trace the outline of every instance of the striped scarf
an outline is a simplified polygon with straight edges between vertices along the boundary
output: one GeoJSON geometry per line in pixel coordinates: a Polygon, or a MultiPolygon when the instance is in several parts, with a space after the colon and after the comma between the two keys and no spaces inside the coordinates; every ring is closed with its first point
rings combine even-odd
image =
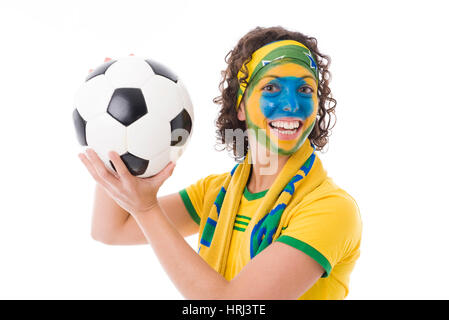
{"type": "MultiPolygon", "coordinates": [[[[304,143],[295,153],[291,155],[260,204],[244,233],[244,239],[240,254],[240,262],[242,267],[279,237],[283,227],[287,227],[289,220],[295,212],[295,208],[305,196],[324,181],[327,176],[319,158],[315,154],[315,147],[308,138],[304,143]]],[[[202,258],[218,272],[224,276],[234,223],[242,195],[251,171],[251,152],[248,152],[243,163],[237,164],[230,172],[223,183],[207,218],[201,220],[200,227],[199,248],[198,252],[202,258]]]]}

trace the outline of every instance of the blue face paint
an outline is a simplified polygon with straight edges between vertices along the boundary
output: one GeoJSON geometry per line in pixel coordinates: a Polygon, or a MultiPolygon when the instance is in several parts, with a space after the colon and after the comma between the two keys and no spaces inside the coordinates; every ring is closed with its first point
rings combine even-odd
{"type": "Polygon", "coordinates": [[[304,79],[296,77],[280,77],[274,79],[264,86],[272,85],[272,92],[263,89],[260,99],[260,107],[263,114],[269,121],[280,118],[289,117],[299,118],[304,120],[311,116],[314,110],[313,97],[313,92],[307,93],[311,90],[306,89],[306,92],[301,92],[301,87],[306,86],[310,87],[304,79]]]}

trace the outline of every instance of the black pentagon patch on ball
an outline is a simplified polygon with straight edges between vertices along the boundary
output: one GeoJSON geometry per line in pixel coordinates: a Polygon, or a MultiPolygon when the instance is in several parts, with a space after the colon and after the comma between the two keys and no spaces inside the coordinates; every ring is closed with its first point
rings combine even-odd
{"type": "Polygon", "coordinates": [[[188,112],[184,108],[177,116],[170,121],[171,131],[171,146],[182,146],[186,143],[187,139],[190,134],[192,127],[192,120],[188,112]]]}
{"type": "Polygon", "coordinates": [[[146,104],[145,99],[141,90],[137,88],[119,88],[114,91],[108,106],[107,111],[111,116],[124,125],[127,126],[131,124],[143,116],[148,112],[146,104]]]}
{"type": "Polygon", "coordinates": [[[95,77],[99,75],[104,74],[111,65],[117,61],[115,60],[111,60],[101,65],[92,71],[87,77],[85,81],[87,81],[86,82],[95,77]]]}
{"type": "Polygon", "coordinates": [[[173,81],[173,82],[177,83],[178,79],[178,78],[173,72],[163,65],[153,60],[148,59],[144,60],[148,63],[156,75],[159,75],[167,78],[173,81]]]}
{"type": "MultiPolygon", "coordinates": [[[[132,175],[136,176],[144,174],[149,164],[149,160],[143,159],[132,154],[128,152],[124,154],[120,156],[120,157],[132,175]]],[[[116,171],[115,167],[111,161],[110,162],[112,168],[116,171]]]]}
{"type": "Polygon", "coordinates": [[[82,146],[87,146],[86,131],[86,122],[79,113],[77,109],[74,109],[73,114],[72,113],[76,133],[78,141],[82,146]]]}

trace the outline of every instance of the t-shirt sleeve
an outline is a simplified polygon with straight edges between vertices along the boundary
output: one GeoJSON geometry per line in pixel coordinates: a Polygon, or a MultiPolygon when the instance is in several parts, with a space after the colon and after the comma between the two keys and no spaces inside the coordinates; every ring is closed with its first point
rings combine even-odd
{"type": "Polygon", "coordinates": [[[215,184],[218,182],[219,178],[223,176],[223,174],[213,174],[201,179],[187,187],[179,191],[179,193],[187,210],[194,221],[199,225],[201,220],[201,214],[203,211],[204,202],[206,194],[211,188],[211,184],[215,184]]]}
{"type": "Polygon", "coordinates": [[[303,205],[299,205],[297,211],[290,220],[287,227],[281,232],[280,236],[276,241],[284,243],[304,252],[320,264],[325,271],[322,277],[327,277],[336,264],[359,249],[361,234],[361,221],[358,206],[352,197],[339,194],[324,196],[319,199],[309,202],[303,205]]]}

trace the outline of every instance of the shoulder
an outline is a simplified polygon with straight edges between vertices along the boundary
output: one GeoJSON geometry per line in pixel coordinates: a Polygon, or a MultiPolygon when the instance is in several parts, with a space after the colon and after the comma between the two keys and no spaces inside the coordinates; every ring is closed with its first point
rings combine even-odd
{"type": "Polygon", "coordinates": [[[223,173],[219,173],[211,174],[203,178],[206,184],[211,185],[217,184],[221,185],[226,178],[229,174],[229,172],[225,172],[223,173]]]}
{"type": "Polygon", "coordinates": [[[357,203],[353,197],[347,192],[335,184],[333,180],[328,177],[315,189],[304,197],[302,201],[298,204],[293,213],[290,222],[294,224],[301,225],[304,229],[306,225],[314,229],[322,236],[326,235],[333,240],[339,239],[343,242],[355,245],[361,240],[362,222],[359,208],[357,203]]]}
{"type": "Polygon", "coordinates": [[[229,175],[229,172],[224,172],[226,173],[221,173],[211,174],[198,180],[195,184],[197,188],[201,189],[204,196],[206,198],[209,196],[216,196],[218,193],[225,180],[229,175]]]}
{"type": "Polygon", "coordinates": [[[312,207],[316,210],[323,211],[335,215],[340,219],[349,219],[360,220],[360,211],[356,200],[346,191],[334,183],[332,178],[327,177],[318,187],[304,197],[300,203],[299,208],[303,209],[312,207]]]}
{"type": "Polygon", "coordinates": [[[203,177],[199,179],[193,183],[188,187],[185,189],[200,189],[205,192],[209,190],[215,186],[220,186],[229,174],[229,171],[224,173],[210,174],[210,175],[203,177]]]}

